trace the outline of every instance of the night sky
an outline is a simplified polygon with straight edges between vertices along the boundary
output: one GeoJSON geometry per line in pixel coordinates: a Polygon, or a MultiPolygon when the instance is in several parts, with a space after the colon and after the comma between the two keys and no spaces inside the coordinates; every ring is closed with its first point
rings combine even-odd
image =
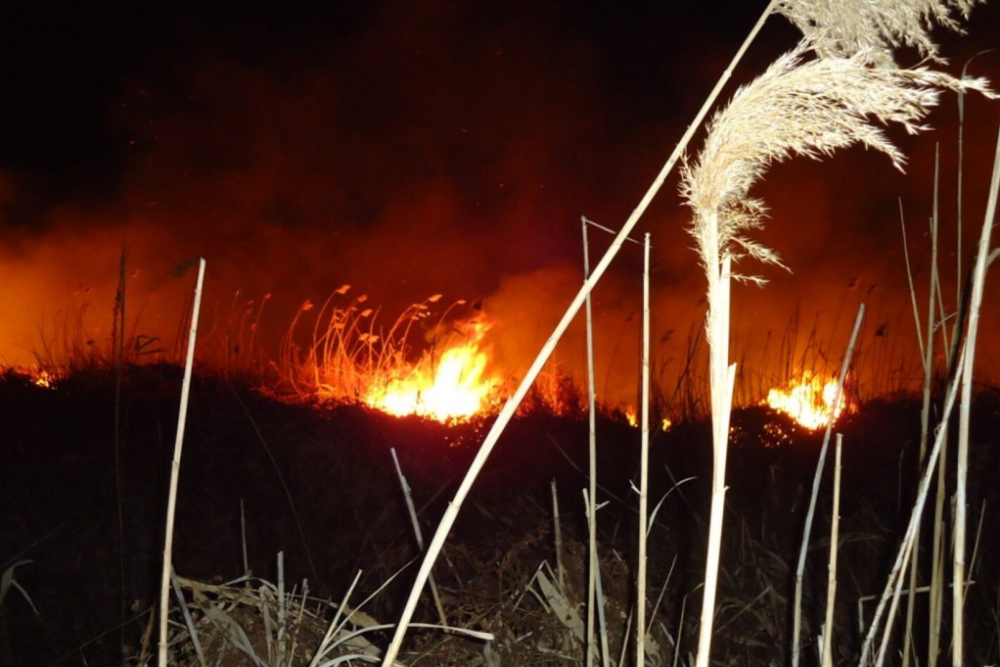
{"type": "MultiPolygon", "coordinates": [[[[106,345],[122,247],[128,247],[131,331],[161,337],[172,349],[194,274],[180,270],[191,257],[208,258],[204,355],[270,293],[261,322],[259,355],[276,357],[279,339],[304,300],[319,303],[344,283],[382,309],[387,325],[405,306],[436,294],[480,304],[494,321],[495,354],[514,373],[522,372],[574,295],[581,279],[580,216],[617,229],[634,208],[766,3],[746,2],[472,2],[219,3],[9,3],[0,13],[0,226],[0,363],[29,363],[43,343],[82,324],[88,339],[106,345]]],[[[886,157],[852,149],[820,164],[800,159],[775,167],[756,192],[770,204],[772,216],[759,238],[781,254],[793,273],[761,268],[771,285],[734,291],[734,356],[767,375],[790,357],[776,350],[798,321],[797,351],[804,351],[812,328],[837,363],[859,300],[869,299],[868,362],[884,370],[883,385],[901,366],[915,343],[899,227],[899,197],[910,226],[910,251],[920,280],[926,281],[935,142],[941,142],[942,271],[955,274],[957,99],[946,94],[930,122],[936,130],[914,139],[892,131],[912,160],[905,176],[895,173],[886,157]]],[[[688,334],[702,323],[704,280],[684,227],[688,220],[673,177],[635,231],[653,233],[654,352],[663,384],[680,371],[688,334]]],[[[634,393],[641,289],[641,252],[628,248],[595,293],[602,367],[610,396],[634,393]]],[[[968,260],[981,223],[1000,113],[1000,104],[967,99],[963,262],[968,260]]],[[[935,32],[953,74],[977,51],[999,47],[1000,13],[995,3],[975,9],[965,37],[935,32]]],[[[734,81],[747,82],[799,38],[783,17],[773,16],[737,71],[734,81]]],[[[1000,52],[974,60],[969,72],[1000,81],[1000,52]]],[[[984,374],[1000,372],[1000,353],[989,335],[980,352],[984,374]]],[[[580,366],[580,334],[576,332],[556,356],[572,370],[580,366]]],[[[607,239],[595,234],[591,244],[602,251],[607,239]]],[[[987,311],[987,327],[1000,320],[987,311]]]]}

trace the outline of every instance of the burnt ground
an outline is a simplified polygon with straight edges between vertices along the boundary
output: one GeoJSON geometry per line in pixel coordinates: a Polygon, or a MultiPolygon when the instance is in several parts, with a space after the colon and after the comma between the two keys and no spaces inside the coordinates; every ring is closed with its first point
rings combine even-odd
{"type": "MultiPolygon", "coordinates": [[[[181,468],[174,549],[174,569],[185,578],[213,587],[244,575],[244,543],[250,572],[274,583],[278,553],[282,552],[286,587],[306,579],[313,598],[340,600],[359,570],[355,603],[382,589],[362,607],[369,618],[395,623],[414,575],[417,550],[389,450],[395,449],[410,485],[425,537],[429,538],[490,425],[489,419],[449,426],[417,418],[393,418],[356,406],[310,406],[278,400],[241,383],[200,376],[193,382],[181,468]]],[[[80,371],[45,389],[10,371],[0,381],[0,570],[22,560],[12,576],[30,599],[11,587],[0,605],[0,665],[137,665],[159,581],[166,500],[181,382],[180,370],[172,367],[126,368],[119,391],[112,371],[80,371]]],[[[436,571],[445,613],[452,625],[495,633],[492,651],[504,665],[580,664],[581,646],[529,588],[543,563],[556,567],[551,482],[556,480],[565,575],[564,600],[577,607],[583,598],[586,537],[582,493],[586,480],[588,428],[585,416],[558,416],[538,411],[513,420],[462,509],[436,571]]],[[[762,407],[735,413],[729,463],[726,525],[713,662],[720,664],[786,664],[794,563],[822,435],[810,433],[762,407]]],[[[840,424],[845,443],[835,662],[857,662],[859,597],[880,593],[915,496],[920,407],[913,401],[870,402],[840,424]]],[[[672,664],[678,642],[683,665],[696,644],[711,465],[709,424],[688,421],[651,436],[650,507],[662,501],[650,534],[648,599],[654,622],[651,649],[656,664],[672,664]]],[[[612,651],[619,651],[633,597],[636,503],[630,483],[638,477],[639,431],[606,414],[598,422],[600,500],[599,539],[612,651]]],[[[970,486],[970,542],[982,517],[968,601],[967,656],[971,665],[1000,660],[997,617],[1000,535],[996,532],[999,414],[996,394],[984,391],[975,408],[970,486]]],[[[805,587],[806,664],[813,664],[825,585],[831,491],[828,473],[822,488],[805,587]]],[[[414,631],[401,656],[407,664],[493,664],[478,642],[433,631],[414,631]]],[[[435,623],[438,616],[426,594],[416,620],[435,623]]],[[[368,638],[383,646],[389,636],[376,632],[368,638]]],[[[860,606],[867,622],[875,605],[860,606]]]]}

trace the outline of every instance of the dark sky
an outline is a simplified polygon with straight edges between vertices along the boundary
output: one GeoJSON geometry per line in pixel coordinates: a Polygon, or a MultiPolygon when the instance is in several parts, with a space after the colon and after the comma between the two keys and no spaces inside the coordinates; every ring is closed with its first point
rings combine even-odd
{"type": "MultiPolygon", "coordinates": [[[[275,356],[278,339],[305,298],[318,302],[345,282],[383,308],[389,322],[407,305],[435,294],[481,302],[497,322],[498,354],[517,367],[531,357],[571,298],[580,280],[580,215],[617,229],[636,205],[765,2],[520,2],[437,2],[129,3],[9,3],[0,13],[0,80],[6,89],[0,114],[0,355],[20,364],[39,346],[38,329],[56,331],[85,309],[86,338],[106,339],[121,247],[129,247],[135,332],[174,337],[191,276],[176,277],[183,260],[204,254],[210,266],[206,299],[216,340],[269,292],[261,354],[275,356]]],[[[859,298],[870,293],[875,307],[870,332],[885,323],[894,348],[912,344],[912,318],[905,292],[897,197],[904,197],[917,265],[925,264],[934,141],[941,141],[944,178],[955,181],[956,99],[947,96],[930,122],[940,130],[915,139],[899,137],[912,159],[906,178],[894,173],[886,158],[852,150],[820,164],[799,160],[777,167],[760,189],[774,215],[761,237],[787,259],[793,275],[767,270],[770,287],[736,292],[737,343],[778,364],[774,350],[798,312],[800,349],[814,323],[825,340],[845,336],[859,298]]],[[[704,283],[683,227],[688,219],[671,178],[638,230],[653,233],[658,357],[675,374],[688,331],[700,324],[704,283]]],[[[640,290],[638,251],[627,251],[597,295],[608,368],[633,364],[640,290]]],[[[967,118],[966,253],[981,220],[998,121],[997,105],[970,99],[967,118]]],[[[964,40],[940,34],[953,73],[977,50],[996,46],[1000,13],[995,6],[977,7],[964,40]]],[[[772,17],[735,76],[745,82],[798,39],[782,17],[772,17]]],[[[971,71],[1000,79],[1000,54],[976,59],[971,71]]],[[[943,227],[955,233],[953,187],[942,189],[943,227]]],[[[559,358],[575,363],[578,343],[569,342],[559,358]]]]}

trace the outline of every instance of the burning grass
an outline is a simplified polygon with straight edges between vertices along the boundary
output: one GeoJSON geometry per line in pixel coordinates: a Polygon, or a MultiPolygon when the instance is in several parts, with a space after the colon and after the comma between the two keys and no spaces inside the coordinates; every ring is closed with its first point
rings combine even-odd
{"type": "Polygon", "coordinates": [[[824,379],[805,370],[799,380],[784,388],[772,388],[763,403],[773,409],[787,414],[800,424],[811,430],[823,428],[836,421],[844,412],[855,409],[841,390],[836,378],[824,379]]]}
{"type": "MultiPolygon", "coordinates": [[[[441,303],[441,295],[434,295],[405,309],[388,328],[378,322],[379,309],[369,305],[367,295],[350,297],[351,286],[345,284],[333,292],[316,312],[309,300],[301,305],[284,339],[280,353],[278,394],[290,393],[303,402],[360,403],[394,416],[415,415],[443,422],[453,422],[494,415],[510,394],[514,369],[502,369],[495,363],[490,336],[494,323],[482,309],[459,299],[437,314],[433,308],[441,303]],[[312,326],[308,344],[299,344],[299,332],[311,318],[312,326]]],[[[560,414],[578,414],[584,403],[573,378],[553,367],[536,386],[525,410],[544,410],[560,414]]]]}

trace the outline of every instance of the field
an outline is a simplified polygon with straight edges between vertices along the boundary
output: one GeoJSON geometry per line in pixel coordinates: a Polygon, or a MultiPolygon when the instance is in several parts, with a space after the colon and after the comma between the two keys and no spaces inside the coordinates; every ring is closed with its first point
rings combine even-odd
{"type": "MultiPolygon", "coordinates": [[[[254,651],[264,656],[283,644],[288,665],[309,664],[334,609],[359,573],[348,607],[379,623],[394,623],[414,573],[418,552],[391,456],[395,449],[425,533],[434,528],[492,418],[449,425],[416,417],[392,417],[356,404],[321,407],[275,399],[243,383],[206,376],[194,381],[179,491],[174,566],[186,589],[209,664],[255,664],[231,644],[233,628],[197,608],[214,603],[245,630],[254,651]],[[309,603],[281,641],[262,616],[277,616],[278,556],[283,560],[281,587],[295,610],[307,579],[309,603]]],[[[77,372],[47,388],[10,371],[0,384],[3,485],[0,552],[25,561],[12,574],[26,596],[10,589],[4,601],[0,662],[13,665],[110,664],[144,664],[160,566],[166,494],[181,373],[174,365],[125,368],[120,399],[119,432],[114,432],[115,374],[107,369],[77,372]],[[116,471],[120,474],[123,531],[119,534],[116,471]],[[121,442],[119,467],[115,466],[115,437],[121,442]]],[[[583,414],[558,416],[541,409],[514,419],[470,497],[434,573],[447,625],[492,633],[491,649],[503,664],[564,664],[582,659],[584,646],[558,612],[561,600],[578,613],[586,591],[586,529],[581,492],[586,486],[588,424],[583,414]],[[564,585],[546,599],[537,572],[556,582],[561,561],[564,585]],[[558,499],[558,521],[553,514],[552,483],[558,499]]],[[[749,406],[734,413],[714,659],[719,664],[782,664],[787,656],[793,569],[821,436],[766,408],[749,406]]],[[[866,403],[836,426],[845,435],[835,659],[839,664],[858,660],[860,626],[868,623],[879,595],[912,506],[918,464],[919,400],[866,403]]],[[[688,664],[696,639],[711,471],[710,423],[692,420],[655,433],[651,443],[651,506],[656,506],[649,542],[649,650],[659,664],[688,664]]],[[[603,414],[598,422],[600,509],[598,539],[611,648],[620,652],[634,598],[635,505],[640,433],[619,416],[603,414]]],[[[970,470],[971,526],[978,525],[967,605],[967,647],[970,664],[991,664],[1000,658],[998,615],[999,536],[991,529],[1000,453],[991,437],[1000,427],[997,393],[984,388],[977,399],[970,470]]],[[[404,664],[484,665],[483,642],[435,630],[417,630],[403,647],[404,664]]],[[[804,608],[805,637],[816,637],[822,617],[831,490],[825,482],[810,552],[804,608]]],[[[199,664],[175,605],[175,664],[199,664]]],[[[441,624],[428,590],[414,620],[441,624]]],[[[385,645],[385,629],[364,635],[376,646],[385,645]]],[[[803,646],[810,660],[817,648],[808,638],[803,646]]],[[[917,643],[927,633],[917,618],[917,643]]]]}

